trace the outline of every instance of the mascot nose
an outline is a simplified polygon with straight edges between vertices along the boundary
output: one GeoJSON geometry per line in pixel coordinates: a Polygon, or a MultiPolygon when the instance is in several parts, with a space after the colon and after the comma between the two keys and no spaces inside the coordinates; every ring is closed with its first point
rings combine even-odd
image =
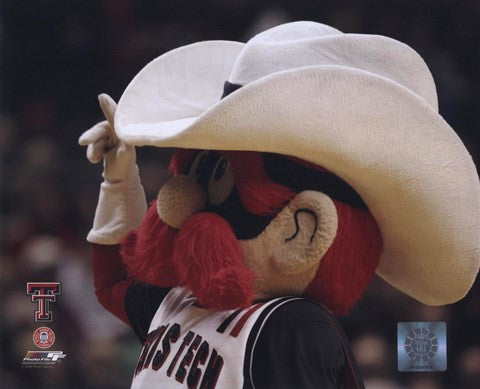
{"type": "Polygon", "coordinates": [[[179,228],[183,222],[193,215],[201,211],[206,207],[207,201],[207,194],[203,189],[194,176],[186,175],[178,175],[170,178],[162,187],[159,192],[157,199],[157,210],[160,217],[165,223],[174,228],[179,228]]]}

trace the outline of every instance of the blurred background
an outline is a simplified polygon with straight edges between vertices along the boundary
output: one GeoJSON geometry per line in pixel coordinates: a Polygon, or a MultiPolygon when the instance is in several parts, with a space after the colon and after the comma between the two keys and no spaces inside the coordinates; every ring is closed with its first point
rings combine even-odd
{"type": "MultiPolygon", "coordinates": [[[[136,73],[152,59],[173,48],[201,40],[220,39],[245,41],[255,33],[284,22],[296,20],[313,20],[329,24],[345,32],[369,33],[386,35],[407,43],[422,55],[431,69],[437,85],[441,113],[463,140],[477,162],[480,155],[480,0],[393,0],[323,1],[319,0],[273,1],[262,0],[156,1],[100,0],[96,1],[24,0],[2,0],[0,10],[1,72],[0,153],[1,216],[0,223],[1,368],[0,387],[5,388],[128,388],[140,348],[132,332],[100,307],[94,297],[90,267],[90,247],[84,240],[93,219],[102,167],[90,165],[77,141],[82,132],[102,119],[96,96],[105,91],[117,100],[136,73]],[[63,292],[53,307],[54,321],[49,326],[57,333],[54,348],[68,354],[61,365],[51,369],[20,369],[26,350],[33,350],[32,333],[39,325],[33,321],[34,306],[25,292],[26,281],[62,281],[63,292]]],[[[368,389],[410,388],[415,389],[454,388],[480,388],[480,285],[478,281],[465,299],[448,307],[431,308],[416,302],[376,278],[349,316],[340,319],[351,341],[368,389]],[[448,331],[448,371],[439,373],[398,373],[396,365],[396,326],[399,321],[446,321],[448,331]]],[[[163,172],[169,157],[169,150],[142,148],[138,153],[142,179],[149,199],[153,199],[165,177],[163,172]]]]}

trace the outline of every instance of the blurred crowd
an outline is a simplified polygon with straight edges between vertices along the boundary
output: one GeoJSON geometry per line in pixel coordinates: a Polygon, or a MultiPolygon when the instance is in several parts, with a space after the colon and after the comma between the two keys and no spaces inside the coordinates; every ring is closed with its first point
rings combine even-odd
{"type": "MultiPolygon", "coordinates": [[[[94,296],[90,266],[90,248],[84,240],[93,219],[102,167],[90,165],[76,139],[82,132],[102,119],[95,96],[105,91],[117,100],[133,76],[149,61],[170,49],[200,40],[221,39],[245,41],[255,33],[277,24],[295,20],[313,20],[330,24],[345,32],[372,33],[390,36],[409,44],[423,56],[432,71],[437,85],[441,113],[464,141],[476,161],[480,155],[480,26],[480,3],[476,0],[394,0],[323,1],[319,0],[274,1],[260,0],[151,1],[107,0],[73,2],[49,0],[25,1],[5,0],[1,3],[0,154],[1,215],[0,224],[0,316],[0,386],[6,388],[128,388],[140,346],[132,332],[100,307],[94,296]],[[27,350],[33,350],[32,333],[39,325],[33,321],[34,306],[25,292],[26,281],[62,281],[62,294],[53,306],[54,321],[48,325],[57,333],[54,348],[68,354],[60,366],[50,369],[21,369],[21,362],[27,350]]],[[[389,389],[480,388],[480,283],[476,283],[467,297],[455,305],[433,308],[417,303],[376,278],[349,316],[340,319],[351,341],[368,389],[389,389]],[[396,363],[396,324],[403,321],[446,321],[448,331],[448,370],[440,373],[398,373],[396,363]]],[[[164,179],[164,169],[172,151],[144,148],[138,152],[141,175],[149,199],[153,199],[164,179]]]]}

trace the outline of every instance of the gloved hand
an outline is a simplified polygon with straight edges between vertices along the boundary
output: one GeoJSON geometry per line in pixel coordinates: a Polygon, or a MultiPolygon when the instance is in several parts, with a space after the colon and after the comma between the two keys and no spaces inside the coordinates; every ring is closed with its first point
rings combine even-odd
{"type": "Polygon", "coordinates": [[[103,176],[104,181],[101,185],[93,226],[87,237],[88,242],[107,245],[116,244],[132,230],[138,227],[145,215],[147,207],[144,191],[140,180],[138,168],[136,164],[135,146],[128,145],[116,137],[113,120],[117,104],[107,94],[101,94],[99,98],[100,105],[107,120],[99,123],[82,134],[78,141],[80,145],[87,146],[87,157],[91,163],[99,163],[103,158],[104,166],[103,176]]]}

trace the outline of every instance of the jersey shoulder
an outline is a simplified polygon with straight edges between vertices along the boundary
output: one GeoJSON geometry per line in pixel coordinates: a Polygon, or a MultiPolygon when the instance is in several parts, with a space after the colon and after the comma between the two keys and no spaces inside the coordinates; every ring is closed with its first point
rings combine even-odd
{"type": "Polygon", "coordinates": [[[284,303],[280,303],[276,309],[272,313],[268,319],[268,324],[275,326],[277,325],[281,327],[285,326],[289,327],[294,326],[299,326],[315,322],[322,322],[326,324],[331,324],[333,317],[327,308],[311,300],[302,298],[293,298],[284,303]]]}
{"type": "Polygon", "coordinates": [[[264,310],[252,329],[247,345],[247,350],[244,369],[246,388],[253,387],[259,388],[266,387],[286,388],[295,386],[306,387],[338,387],[343,378],[346,361],[341,337],[344,333],[339,333],[334,319],[325,307],[306,299],[292,299],[272,304],[271,310],[264,310]]]}

